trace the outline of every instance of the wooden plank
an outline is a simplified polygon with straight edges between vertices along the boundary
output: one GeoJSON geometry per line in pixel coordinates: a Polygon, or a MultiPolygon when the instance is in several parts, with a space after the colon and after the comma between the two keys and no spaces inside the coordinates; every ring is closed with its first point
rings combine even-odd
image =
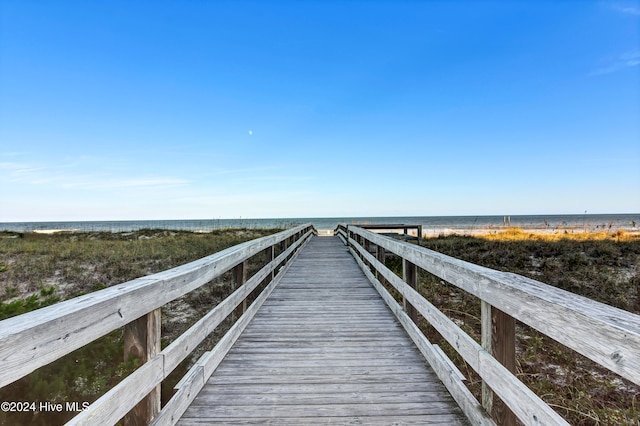
{"type": "MultiPolygon", "coordinates": [[[[248,261],[244,260],[233,268],[233,273],[236,289],[245,284],[247,280],[248,265],[248,261]]],[[[238,317],[243,314],[246,310],[246,297],[242,302],[242,307],[238,307],[235,312],[235,316],[238,317]]]]}
{"type": "Polygon", "coordinates": [[[349,232],[365,237],[433,274],[487,302],[518,320],[534,328],[640,386],[640,337],[640,316],[589,299],[516,274],[497,271],[467,262],[421,247],[393,240],[356,227],[349,227],[349,232]]]}
{"type": "MultiPolygon", "coordinates": [[[[157,355],[161,350],[161,310],[157,309],[130,323],[126,326],[124,332],[124,357],[125,361],[132,357],[138,359],[140,365],[149,361],[157,355]]],[[[147,425],[158,413],[161,407],[161,395],[160,382],[157,386],[124,417],[124,425],[127,426],[147,425]]]]}
{"type": "MultiPolygon", "coordinates": [[[[506,368],[510,373],[515,374],[516,370],[516,349],[515,326],[515,319],[509,315],[494,307],[491,310],[492,327],[491,340],[492,356],[506,368]]],[[[492,415],[498,425],[505,426],[514,426],[516,423],[516,416],[502,400],[494,399],[492,409],[492,415]]]]}
{"type": "Polygon", "coordinates": [[[313,358],[325,358],[340,357],[344,358],[355,357],[359,357],[363,355],[372,354],[376,356],[387,356],[391,358],[398,357],[406,355],[406,348],[412,345],[408,343],[404,343],[396,346],[383,353],[377,350],[380,346],[364,345],[334,346],[325,346],[321,347],[306,345],[299,345],[295,347],[287,345],[271,345],[267,348],[259,348],[258,345],[248,344],[246,342],[240,341],[235,344],[232,351],[236,357],[246,356],[250,357],[254,355],[268,355],[274,358],[288,358],[301,356],[313,358]]]}
{"type": "Polygon", "coordinates": [[[276,422],[286,424],[291,420],[303,425],[323,417],[340,423],[346,419],[362,418],[365,422],[374,424],[384,418],[383,425],[411,418],[422,421],[428,418],[448,424],[464,424],[465,420],[458,407],[384,304],[338,238],[322,237],[312,239],[292,264],[280,283],[209,379],[206,385],[178,423],[185,424],[201,421],[231,424],[276,422]]]}
{"type": "MultiPolygon", "coordinates": [[[[407,283],[413,289],[417,290],[418,286],[417,269],[416,265],[410,262],[403,258],[402,265],[403,277],[403,281],[407,283]]],[[[409,303],[407,303],[406,298],[403,297],[403,307],[407,313],[409,317],[413,322],[417,322],[417,312],[415,308],[409,303]]]]}
{"type": "MultiPolygon", "coordinates": [[[[273,245],[265,249],[265,263],[269,263],[273,261],[275,257],[275,246],[273,245]]],[[[268,284],[275,276],[275,269],[274,269],[269,277],[266,282],[268,284]]]]}
{"type": "MultiPolygon", "coordinates": [[[[223,376],[219,377],[215,374],[209,381],[207,385],[227,384],[232,381],[235,386],[263,384],[280,384],[285,385],[314,384],[332,384],[336,383],[345,384],[375,384],[378,386],[384,386],[395,383],[409,383],[422,382],[429,379],[433,382],[438,382],[437,376],[420,373],[409,373],[402,375],[394,374],[363,374],[343,375],[337,378],[336,375],[328,374],[318,374],[301,376],[285,375],[250,375],[250,372],[247,374],[236,376],[232,380],[227,376],[223,376]]],[[[455,411],[455,403],[452,403],[452,411],[455,411]]]]}
{"type": "MultiPolygon", "coordinates": [[[[492,353],[492,306],[485,301],[481,301],[481,342],[483,349],[489,353],[492,353]]],[[[489,413],[493,413],[493,407],[494,395],[487,383],[483,379],[482,384],[482,404],[485,410],[489,413]]]]}
{"type": "Polygon", "coordinates": [[[292,392],[288,389],[284,389],[282,393],[266,393],[256,394],[215,392],[211,390],[200,392],[201,404],[233,406],[258,405],[272,405],[281,403],[285,401],[292,405],[317,405],[332,404],[339,400],[344,404],[371,404],[398,403],[421,404],[435,402],[450,401],[451,395],[445,391],[418,391],[396,392],[383,392],[378,389],[374,392],[363,392],[359,391],[351,392],[317,393],[313,392],[292,392]]]}
{"type": "Polygon", "coordinates": [[[398,394],[402,393],[425,392],[441,392],[441,388],[436,384],[435,388],[432,382],[419,380],[412,382],[404,382],[404,381],[388,383],[383,389],[376,383],[365,384],[351,383],[328,383],[320,384],[316,383],[312,384],[301,383],[295,384],[291,383],[287,384],[247,384],[241,387],[232,382],[223,383],[223,382],[216,383],[216,387],[208,387],[203,389],[202,393],[212,393],[218,395],[241,395],[248,398],[252,395],[271,395],[269,394],[282,395],[287,393],[298,395],[314,394],[316,395],[342,393],[354,394],[363,393],[394,393],[398,394]]]}
{"type": "MultiPolygon", "coordinates": [[[[339,375],[346,377],[351,377],[374,374],[387,375],[399,375],[416,373],[419,374],[423,372],[425,367],[419,364],[363,365],[356,363],[349,365],[335,366],[318,364],[305,367],[300,366],[278,365],[272,364],[269,366],[257,366],[248,362],[247,368],[251,370],[252,374],[257,377],[262,376],[266,377],[289,376],[302,377],[326,375],[334,376],[339,375]]],[[[242,367],[238,368],[231,368],[225,365],[225,368],[220,367],[216,373],[219,377],[224,376],[236,377],[244,372],[242,367]]]]}
{"type": "MultiPolygon", "coordinates": [[[[294,404],[246,405],[241,407],[225,405],[213,406],[206,401],[201,400],[203,404],[195,403],[187,410],[189,417],[220,419],[228,419],[229,423],[233,423],[233,419],[240,412],[243,417],[255,418],[257,422],[264,418],[292,417],[353,416],[383,416],[392,419],[389,413],[402,413],[402,415],[420,415],[431,414],[435,415],[450,414],[451,406],[450,401],[427,401],[423,403],[400,403],[350,404],[334,399],[333,403],[323,404],[294,404]]],[[[451,415],[453,420],[460,424],[460,419],[451,415]]]]}
{"type": "MultiPolygon", "coordinates": [[[[447,426],[459,424],[455,416],[449,415],[411,415],[386,417],[384,416],[368,416],[347,416],[337,417],[333,416],[315,417],[281,417],[270,419],[266,418],[260,419],[259,424],[283,426],[295,426],[306,425],[304,426],[335,424],[350,425],[355,425],[388,426],[391,424],[398,425],[438,425],[447,426]]],[[[181,425],[189,426],[202,425],[225,425],[229,423],[229,419],[195,418],[181,420],[181,425]]],[[[243,417],[239,416],[233,419],[233,424],[240,425],[256,425],[256,419],[243,417]]]]}

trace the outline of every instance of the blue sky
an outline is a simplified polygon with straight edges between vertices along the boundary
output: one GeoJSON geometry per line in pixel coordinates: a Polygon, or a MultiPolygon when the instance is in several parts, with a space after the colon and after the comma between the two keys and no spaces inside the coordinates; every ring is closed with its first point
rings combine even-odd
{"type": "Polygon", "coordinates": [[[155,1],[0,1],[0,221],[443,215],[640,213],[640,2],[618,1],[313,1],[251,2],[155,1]]]}

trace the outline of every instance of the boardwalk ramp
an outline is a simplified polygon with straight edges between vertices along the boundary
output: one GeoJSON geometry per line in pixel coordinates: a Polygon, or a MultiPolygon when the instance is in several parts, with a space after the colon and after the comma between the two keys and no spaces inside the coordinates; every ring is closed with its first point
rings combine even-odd
{"type": "Polygon", "coordinates": [[[466,424],[463,414],[358,266],[354,259],[337,237],[315,237],[307,244],[278,285],[180,420],[178,425],[254,423],[291,424],[295,425],[324,423],[345,424],[466,424]]]}

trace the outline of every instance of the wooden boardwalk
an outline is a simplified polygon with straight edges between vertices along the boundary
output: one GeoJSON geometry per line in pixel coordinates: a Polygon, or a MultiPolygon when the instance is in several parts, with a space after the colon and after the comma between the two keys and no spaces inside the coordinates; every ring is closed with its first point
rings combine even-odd
{"type": "Polygon", "coordinates": [[[569,425],[564,418],[516,377],[516,320],[589,359],[613,374],[640,386],[640,316],[513,273],[496,271],[352,225],[341,225],[333,232],[349,244],[349,251],[336,237],[312,237],[317,230],[310,224],[302,224],[283,231],[230,247],[195,261],[0,321],[0,389],[114,331],[124,329],[125,355],[138,357],[142,365],[70,420],[70,425],[135,424],[258,424],[463,424],[467,421],[479,425],[512,424],[516,419],[523,424],[569,425]],[[161,309],[171,302],[222,276],[229,270],[241,286],[164,348],[161,339],[161,309]],[[463,331],[453,320],[414,290],[421,269],[481,301],[481,343],[463,331]],[[213,349],[205,354],[180,381],[172,398],[162,406],[160,387],[171,374],[232,312],[242,310],[248,296],[276,271],[277,275],[213,349]],[[411,317],[384,289],[375,276],[381,277],[425,320],[429,322],[485,384],[481,404],[467,388],[464,377],[441,349],[427,341],[411,317]],[[378,260],[390,254],[402,260],[403,279],[378,260]],[[256,272],[245,266],[254,257],[267,262],[256,272]],[[436,370],[440,382],[421,356],[436,370]]]}
{"type": "Polygon", "coordinates": [[[315,237],[307,244],[282,280],[177,424],[183,425],[206,424],[242,424],[261,423],[306,425],[311,424],[468,424],[461,411],[357,265],[355,261],[337,237],[315,237]]]}

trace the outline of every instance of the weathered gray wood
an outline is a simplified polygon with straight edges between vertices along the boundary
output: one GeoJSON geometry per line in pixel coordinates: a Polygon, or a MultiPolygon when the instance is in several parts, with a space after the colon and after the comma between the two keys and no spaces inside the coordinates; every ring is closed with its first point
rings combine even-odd
{"type": "Polygon", "coordinates": [[[311,240],[291,265],[290,269],[215,371],[178,424],[221,421],[226,424],[251,422],[287,424],[293,421],[303,424],[325,417],[339,423],[343,420],[362,418],[364,422],[373,424],[383,418],[385,424],[412,419],[431,419],[448,424],[465,423],[460,410],[403,331],[340,241],[334,237],[318,237],[311,240]],[[366,328],[359,321],[360,311],[366,320],[366,328]]]}
{"type": "MultiPolygon", "coordinates": [[[[156,426],[163,425],[174,425],[185,411],[235,342],[240,334],[252,320],[256,313],[275,288],[290,267],[290,263],[286,263],[284,267],[280,268],[278,273],[240,318],[222,338],[211,351],[205,353],[187,375],[179,390],[162,410],[152,425],[156,426]]],[[[263,280],[265,275],[283,260],[293,253],[291,260],[295,259],[299,252],[295,250],[308,242],[308,237],[312,234],[308,233],[298,240],[269,264],[264,267],[236,292],[244,291],[248,294],[259,282],[263,280]]],[[[179,343],[176,347],[180,347],[179,343]]]]}
{"type": "MultiPolygon", "coordinates": [[[[271,246],[265,249],[265,263],[269,263],[274,260],[275,256],[275,246],[271,246]]],[[[275,274],[275,270],[272,270],[272,272],[266,282],[268,284],[274,278],[275,274]]]]}
{"type": "Polygon", "coordinates": [[[302,244],[304,243],[305,239],[301,239],[254,275],[247,282],[209,312],[175,340],[162,352],[165,354],[165,377],[176,368],[191,352],[196,347],[232,312],[234,308],[252,292],[260,283],[265,277],[272,273],[273,269],[302,244]]]}
{"type": "Polygon", "coordinates": [[[150,425],[157,426],[174,425],[182,414],[188,407],[197,394],[203,387],[205,383],[204,378],[204,366],[198,365],[191,375],[189,375],[183,384],[178,389],[159,414],[150,425]]]}
{"type": "MultiPolygon", "coordinates": [[[[492,351],[488,352],[509,371],[514,375],[516,371],[516,350],[515,327],[515,319],[507,314],[492,306],[491,312],[492,328],[491,337],[492,341],[491,345],[492,351]]],[[[498,399],[494,399],[492,409],[492,415],[498,425],[505,426],[514,426],[516,423],[516,417],[514,414],[504,402],[498,399]]]]}
{"type": "MultiPolygon", "coordinates": [[[[124,356],[126,362],[131,357],[139,359],[140,365],[146,363],[157,355],[161,350],[161,310],[157,309],[126,325],[124,332],[124,356]]],[[[142,425],[146,425],[159,413],[161,406],[161,395],[160,382],[156,387],[124,417],[124,424],[133,426],[142,425]]]]}
{"type": "Polygon", "coordinates": [[[425,248],[393,240],[363,229],[349,226],[349,232],[365,237],[417,265],[421,268],[478,297],[520,321],[538,330],[636,384],[640,384],[640,336],[640,316],[595,301],[516,274],[497,271],[447,256],[425,248]]]}
{"type": "Polygon", "coordinates": [[[160,412],[155,418],[151,424],[157,426],[174,425],[178,420],[180,416],[188,407],[191,402],[202,388],[205,383],[204,372],[204,368],[202,364],[203,359],[207,357],[210,352],[205,352],[200,358],[174,387],[176,391],[160,412]]]}
{"type": "Polygon", "coordinates": [[[363,229],[390,230],[388,231],[402,229],[405,236],[408,236],[408,229],[416,229],[416,237],[418,241],[418,244],[420,244],[422,237],[422,225],[402,224],[364,224],[362,225],[350,225],[352,226],[356,226],[363,229]]]}
{"type": "MultiPolygon", "coordinates": [[[[492,306],[485,301],[481,301],[481,344],[484,350],[492,354],[492,306]]],[[[483,379],[482,384],[482,404],[485,410],[489,413],[493,413],[493,407],[494,395],[487,383],[483,379]]]]}
{"type": "MultiPolygon", "coordinates": [[[[283,388],[283,392],[278,394],[272,393],[249,394],[243,393],[213,391],[208,389],[200,393],[202,400],[211,405],[224,405],[228,406],[245,405],[273,405],[285,399],[291,404],[302,405],[308,404],[315,405],[331,404],[336,402],[335,393],[307,391],[291,392],[290,388],[283,388]]],[[[373,392],[363,392],[354,387],[354,392],[341,393],[341,403],[346,404],[379,404],[390,403],[421,404],[425,402],[445,402],[450,400],[450,395],[445,391],[430,390],[422,391],[411,390],[403,392],[393,392],[377,389],[373,392]]]]}
{"type": "MultiPolygon", "coordinates": [[[[73,424],[114,424],[136,404],[141,399],[140,392],[148,388],[154,380],[156,385],[146,393],[153,391],[157,386],[184,358],[203,338],[213,330],[212,324],[222,321],[270,271],[277,263],[280,257],[272,263],[266,266],[253,276],[246,285],[242,286],[224,301],[182,335],[168,347],[147,363],[133,373],[92,404],[88,408],[73,419],[73,424]],[[212,326],[207,333],[202,332],[212,326]],[[222,311],[227,313],[221,317],[222,311]],[[159,376],[157,368],[161,369],[159,376]],[[119,405],[114,409],[113,404],[119,405]]],[[[302,238],[289,248],[287,252],[281,254],[282,259],[291,253],[307,239],[302,238]]],[[[192,381],[190,391],[179,393],[179,397],[195,395],[196,390],[192,381]]],[[[177,402],[171,404],[171,409],[178,409],[184,405],[177,402]]],[[[203,362],[204,376],[206,377],[208,364],[203,362]]],[[[244,325],[250,320],[251,315],[241,320],[244,325]]],[[[168,414],[162,418],[176,418],[176,415],[168,414]]],[[[256,303],[260,303],[266,296],[256,299],[256,303]]],[[[239,327],[237,322],[232,329],[236,331],[239,327]]],[[[215,355],[219,356],[222,350],[218,350],[215,355]]],[[[271,284],[275,286],[278,281],[274,280],[271,284]]],[[[287,269],[282,269],[283,274],[287,269]]],[[[228,339],[228,334],[223,340],[228,339]]],[[[312,234],[308,232],[307,237],[312,234]]]]}
{"type": "MultiPolygon", "coordinates": [[[[386,255],[385,250],[384,248],[378,245],[376,245],[376,258],[380,263],[384,264],[385,262],[386,255]]],[[[378,269],[374,269],[374,273],[375,277],[380,283],[384,285],[385,284],[383,276],[376,270],[378,269]]]]}
{"type": "Polygon", "coordinates": [[[261,384],[257,383],[253,384],[248,383],[240,387],[234,381],[217,381],[215,387],[208,387],[201,392],[219,395],[239,395],[244,398],[249,398],[256,395],[282,395],[286,393],[298,395],[301,399],[308,395],[319,395],[339,393],[348,394],[357,394],[361,393],[368,394],[388,393],[395,394],[424,393],[442,393],[441,387],[436,383],[435,388],[432,381],[419,380],[423,376],[418,376],[414,381],[391,381],[382,389],[378,383],[355,383],[346,381],[327,383],[285,383],[275,384],[271,383],[261,384]]]}
{"type": "Polygon", "coordinates": [[[518,418],[526,424],[568,424],[562,418],[495,359],[484,350],[478,343],[465,333],[445,315],[371,255],[364,250],[361,246],[354,244],[352,250],[356,250],[370,261],[385,277],[391,285],[403,295],[458,352],[465,360],[512,410],[518,418]]]}
{"type": "MultiPolygon", "coordinates": [[[[403,258],[402,265],[403,277],[403,281],[408,284],[412,288],[417,290],[418,283],[417,274],[417,269],[416,265],[410,262],[403,258]]],[[[415,308],[409,303],[408,304],[406,300],[403,296],[403,306],[409,317],[413,322],[417,322],[417,312],[415,308]]]]}
{"type": "Polygon", "coordinates": [[[196,261],[160,273],[154,274],[15,317],[0,321],[0,387],[10,383],[40,367],[47,364],[128,323],[195,289],[217,277],[242,261],[300,231],[311,231],[311,225],[301,225],[286,231],[241,244],[196,261]]]}
{"type": "MultiPolygon", "coordinates": [[[[236,289],[243,285],[247,280],[247,272],[248,266],[247,260],[243,261],[234,267],[233,272],[236,289]]],[[[246,297],[242,302],[242,307],[237,309],[236,308],[235,316],[238,317],[246,311],[246,297]]]]}
{"type": "MultiPolygon", "coordinates": [[[[403,416],[414,415],[439,415],[450,414],[451,406],[451,401],[428,401],[424,403],[383,403],[367,404],[359,403],[349,404],[341,400],[338,404],[335,399],[329,404],[303,404],[297,405],[293,404],[251,405],[238,406],[228,405],[212,406],[203,397],[199,402],[197,397],[196,402],[190,406],[185,415],[189,417],[220,419],[227,419],[227,424],[232,424],[234,417],[239,414],[243,417],[254,418],[256,422],[262,422],[264,418],[315,417],[330,416],[334,417],[347,416],[383,416],[393,423],[393,417],[390,413],[399,413],[403,416]]],[[[459,416],[450,415],[451,424],[461,424],[459,416]]],[[[281,402],[281,397],[276,399],[281,402]]]]}
{"type": "MultiPolygon", "coordinates": [[[[295,426],[306,425],[304,426],[335,424],[344,425],[366,425],[375,426],[404,425],[435,425],[450,426],[452,423],[451,415],[420,415],[394,416],[390,419],[383,416],[364,416],[348,416],[336,417],[332,416],[314,417],[294,417],[270,419],[261,419],[258,424],[284,426],[295,426]]],[[[224,425],[228,424],[228,419],[224,419],[217,420],[208,418],[204,419],[191,418],[183,420],[181,424],[186,426],[203,425],[224,425]]],[[[255,418],[243,417],[239,414],[234,420],[234,424],[247,425],[254,425],[257,423],[255,418]]]]}
{"type": "Polygon", "coordinates": [[[413,320],[408,315],[405,308],[400,306],[396,301],[387,291],[370,270],[366,269],[358,257],[354,256],[367,277],[372,283],[378,292],[405,329],[424,357],[429,363],[471,423],[475,425],[496,425],[491,418],[463,383],[464,376],[446,356],[437,345],[433,345],[424,335],[413,320]]]}

